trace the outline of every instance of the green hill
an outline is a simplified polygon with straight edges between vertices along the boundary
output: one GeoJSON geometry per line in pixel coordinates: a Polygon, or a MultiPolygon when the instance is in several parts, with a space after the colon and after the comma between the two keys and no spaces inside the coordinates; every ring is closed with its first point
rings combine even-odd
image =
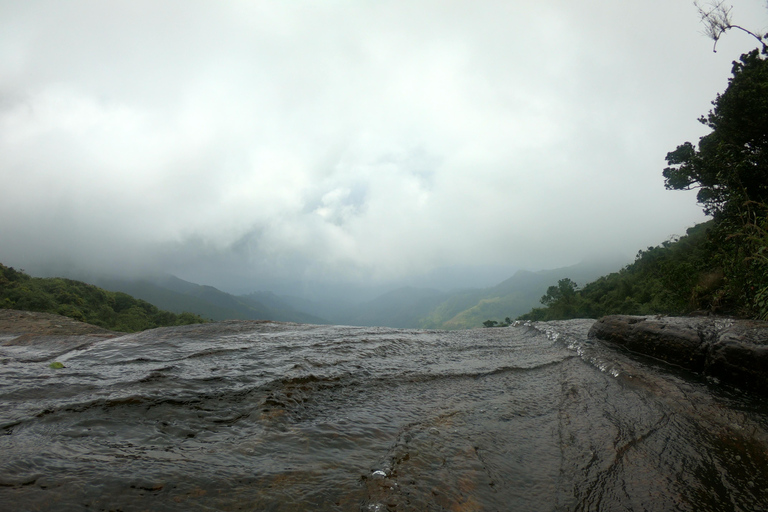
{"type": "Polygon", "coordinates": [[[131,280],[108,278],[98,278],[93,281],[105,289],[123,292],[147,301],[173,312],[188,311],[216,321],[229,319],[248,320],[266,320],[321,324],[329,323],[324,319],[296,310],[269,292],[257,292],[247,295],[235,296],[222,291],[214,287],[187,282],[174,276],[167,275],[160,278],[131,280]]]}
{"type": "Polygon", "coordinates": [[[453,293],[421,320],[419,327],[426,328],[460,329],[481,327],[485,319],[496,318],[515,317],[521,315],[537,305],[541,296],[552,282],[570,275],[581,282],[586,283],[614,269],[620,268],[622,263],[618,257],[610,259],[592,260],[568,267],[533,272],[522,270],[516,272],[513,276],[494,287],[480,290],[467,290],[453,293]]]}
{"type": "Polygon", "coordinates": [[[481,324],[467,326],[464,322],[455,322],[451,323],[451,320],[459,315],[463,312],[471,308],[487,297],[488,289],[470,289],[466,290],[455,291],[449,294],[446,299],[436,306],[426,315],[419,320],[419,327],[429,329],[457,329],[470,327],[477,327],[481,324]]]}
{"type": "MultiPolygon", "coordinates": [[[[607,258],[600,260],[592,260],[569,267],[535,272],[519,271],[510,278],[491,288],[454,290],[446,292],[428,288],[404,287],[393,290],[369,301],[357,303],[348,301],[328,300],[321,302],[314,302],[294,297],[280,297],[279,300],[315,314],[321,314],[334,324],[434,329],[461,329],[482,327],[484,320],[490,317],[516,316],[524,313],[537,305],[539,299],[552,281],[567,276],[576,276],[580,282],[586,282],[622,266],[625,261],[618,258],[607,258]]],[[[259,300],[264,301],[265,294],[261,293],[259,300]]]]}
{"type": "Polygon", "coordinates": [[[580,289],[569,279],[565,278],[548,288],[540,302],[546,307],[536,308],[519,318],[523,320],[552,320],[572,318],[595,318],[611,314],[647,315],[654,314],[684,315],[696,312],[726,314],[749,317],[760,315],[750,297],[752,290],[729,266],[743,263],[743,258],[733,261],[728,253],[724,253],[717,237],[719,232],[713,220],[690,228],[685,236],[674,242],[667,242],[638,253],[636,260],[619,271],[599,278],[580,289]]]}
{"type": "Polygon", "coordinates": [[[206,321],[200,316],[183,311],[178,314],[160,309],[148,302],[131,296],[125,293],[109,291],[80,281],[61,278],[34,278],[21,271],[0,264],[0,307],[7,309],[24,310],[58,314],[109,329],[126,332],[134,332],[156,327],[200,323],[206,321]]]}
{"type": "Polygon", "coordinates": [[[712,220],[689,229],[687,235],[675,243],[666,243],[639,253],[635,262],[617,273],[606,276],[580,289],[569,279],[563,279],[548,288],[541,301],[545,308],[535,309],[523,317],[529,319],[556,319],[580,316],[594,317],[614,313],[639,314],[682,314],[698,311],[764,319],[768,319],[768,45],[757,36],[763,46],[742,55],[733,64],[727,88],[713,100],[713,110],[698,120],[711,130],[694,144],[687,140],[666,155],[667,167],[661,172],[668,190],[697,190],[697,201],[712,220]]]}

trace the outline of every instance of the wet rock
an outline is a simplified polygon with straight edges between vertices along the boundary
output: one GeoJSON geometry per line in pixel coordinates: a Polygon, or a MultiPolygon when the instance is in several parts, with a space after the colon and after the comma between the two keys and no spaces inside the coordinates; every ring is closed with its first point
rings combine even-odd
{"type": "MultiPolygon", "coordinates": [[[[117,337],[123,334],[58,315],[46,313],[0,309],[0,354],[14,356],[17,360],[29,362],[41,362],[50,360],[75,349],[81,349],[103,340],[117,337]]],[[[59,369],[64,367],[63,363],[53,361],[50,368],[59,369]]],[[[0,359],[5,364],[6,359],[0,359]]]]}
{"type": "Polygon", "coordinates": [[[693,319],[689,322],[684,323],[667,321],[672,319],[657,319],[645,317],[616,315],[600,318],[591,328],[588,336],[607,341],[620,345],[631,351],[659,359],[697,371],[702,371],[705,365],[706,353],[702,346],[703,342],[699,332],[699,323],[702,319],[693,319]]]}
{"type": "Polygon", "coordinates": [[[630,351],[651,357],[716,378],[728,383],[768,395],[768,322],[752,320],[738,320],[714,317],[653,317],[613,315],[599,319],[589,331],[589,337],[619,345],[630,351]]]}
{"type": "Polygon", "coordinates": [[[768,323],[760,321],[761,327],[748,322],[733,325],[722,332],[717,342],[713,343],[708,354],[706,372],[720,380],[730,382],[742,387],[759,390],[764,394],[768,394],[768,323]]]}
{"type": "Polygon", "coordinates": [[[88,335],[105,338],[114,337],[122,334],[66,317],[54,314],[4,309],[0,309],[0,339],[3,345],[17,345],[28,344],[38,336],[79,336],[88,335]]]}

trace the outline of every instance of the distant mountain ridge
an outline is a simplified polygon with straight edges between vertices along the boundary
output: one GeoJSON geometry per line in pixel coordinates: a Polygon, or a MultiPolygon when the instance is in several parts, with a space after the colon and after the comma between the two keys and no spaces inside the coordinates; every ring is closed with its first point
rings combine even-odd
{"type": "Polygon", "coordinates": [[[108,290],[123,292],[172,312],[188,311],[213,320],[240,319],[254,319],[304,323],[436,329],[461,329],[481,327],[484,320],[492,318],[518,317],[539,305],[539,300],[548,287],[567,277],[583,285],[622,267],[626,263],[618,257],[584,262],[573,266],[535,272],[519,270],[511,277],[490,288],[483,288],[443,291],[431,288],[403,287],[387,292],[367,302],[338,299],[314,301],[293,296],[283,296],[267,291],[259,291],[244,295],[232,295],[211,286],[195,284],[171,275],[131,280],[108,278],[94,279],[90,282],[108,290]]]}
{"type": "Polygon", "coordinates": [[[56,277],[32,277],[22,271],[0,264],[0,309],[11,309],[60,315],[106,329],[127,332],[134,332],[159,327],[203,323],[205,319],[187,311],[174,312],[161,310],[153,304],[120,291],[110,291],[82,281],[56,277]]]}
{"type": "Polygon", "coordinates": [[[95,284],[109,290],[123,292],[151,303],[170,311],[188,311],[216,321],[232,319],[247,320],[268,320],[303,323],[324,324],[329,323],[325,319],[296,310],[273,294],[260,292],[242,296],[234,296],[210,286],[191,283],[169,275],[153,279],[126,280],[122,279],[102,278],[95,279],[95,284]]]}
{"type": "Polygon", "coordinates": [[[443,329],[461,329],[481,327],[484,320],[491,318],[517,317],[540,305],[539,301],[549,287],[567,276],[582,286],[622,267],[629,262],[619,256],[590,260],[572,266],[535,272],[519,270],[513,276],[490,288],[467,289],[444,292],[430,288],[402,287],[363,303],[342,303],[336,307],[330,302],[315,302],[294,297],[281,297],[294,307],[328,319],[332,324],[369,325],[408,328],[443,329]]]}
{"type": "Polygon", "coordinates": [[[535,272],[520,270],[508,279],[491,288],[480,290],[470,290],[455,293],[451,298],[439,306],[420,322],[419,327],[426,328],[461,329],[482,326],[483,321],[490,318],[514,318],[528,312],[539,304],[540,299],[550,285],[556,284],[558,280],[567,277],[582,285],[595,280],[603,275],[621,268],[626,262],[620,257],[597,260],[590,260],[572,266],[535,272]]]}

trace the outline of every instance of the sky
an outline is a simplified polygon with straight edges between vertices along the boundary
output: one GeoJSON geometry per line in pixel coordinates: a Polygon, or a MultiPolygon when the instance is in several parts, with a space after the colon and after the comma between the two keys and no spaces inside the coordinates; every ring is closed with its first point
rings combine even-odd
{"type": "MultiPolygon", "coordinates": [[[[665,191],[662,174],[667,152],[708,132],[697,120],[726,87],[733,59],[757,46],[747,34],[727,33],[714,51],[689,0],[526,0],[290,1],[0,0],[0,262],[37,273],[68,268],[129,275],[160,271],[236,293],[278,288],[285,283],[402,283],[447,268],[556,268],[603,254],[633,255],[705,219],[693,192],[665,191]]],[[[766,0],[732,0],[734,21],[758,32],[768,27],[766,0]]]]}

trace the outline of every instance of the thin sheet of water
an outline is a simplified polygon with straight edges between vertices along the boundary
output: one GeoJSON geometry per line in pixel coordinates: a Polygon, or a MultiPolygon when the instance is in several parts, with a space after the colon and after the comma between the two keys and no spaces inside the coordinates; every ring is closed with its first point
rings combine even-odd
{"type": "Polygon", "coordinates": [[[768,510],[768,415],[763,400],[648,360],[627,355],[586,338],[591,321],[578,320],[465,331],[431,331],[246,322],[230,322],[161,329],[99,341],[60,353],[56,340],[27,347],[0,346],[0,510],[361,510],[466,511],[495,510],[561,511],[616,510],[768,510]],[[47,367],[54,360],[64,363],[62,370],[47,367]]]}

